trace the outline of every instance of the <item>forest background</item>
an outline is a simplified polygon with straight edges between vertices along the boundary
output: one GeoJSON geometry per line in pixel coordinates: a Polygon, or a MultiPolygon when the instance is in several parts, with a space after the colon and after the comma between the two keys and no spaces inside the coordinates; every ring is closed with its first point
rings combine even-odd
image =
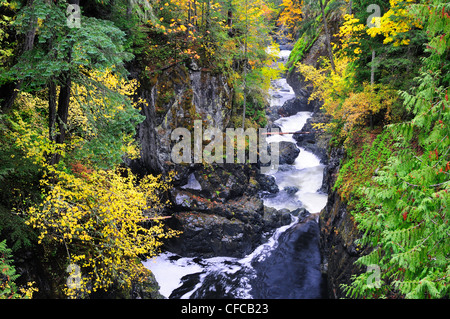
{"type": "MultiPolygon", "coordinates": [[[[234,90],[232,126],[261,127],[266,125],[265,107],[270,82],[280,71],[271,67],[277,57],[266,50],[278,32],[291,37],[294,45],[286,71],[299,73],[314,89],[310,99],[323,103],[322,111],[330,120],[315,127],[332,136],[329,149],[339,147],[345,150],[335,188],[346,202],[362,236],[358,248],[368,252],[356,262],[362,267],[377,265],[382,279],[373,285],[367,285],[370,273],[364,272],[344,286],[350,298],[444,298],[449,296],[450,266],[449,262],[450,114],[448,98],[450,58],[450,4],[440,0],[348,0],[246,0],[174,0],[92,1],[0,0],[0,131],[0,236],[0,298],[20,298],[38,296],[44,288],[19,276],[15,265],[25,253],[39,256],[35,268],[56,278],[48,290],[55,297],[93,298],[102,291],[124,291],[130,296],[131,286],[149,281],[149,274],[138,260],[158,254],[163,239],[176,236],[177,232],[164,227],[161,211],[168,203],[165,193],[170,186],[171,174],[138,178],[123,163],[123,159],[139,157],[139,146],[135,141],[136,127],[143,120],[142,109],[149,105],[136,94],[141,83],[176,65],[193,65],[224,76],[234,90]],[[325,37],[326,53],[316,67],[302,60],[320,35],[325,37]],[[130,65],[143,71],[141,78],[130,78],[130,65]]],[[[158,92],[161,101],[170,97],[171,92],[158,92]]]]}

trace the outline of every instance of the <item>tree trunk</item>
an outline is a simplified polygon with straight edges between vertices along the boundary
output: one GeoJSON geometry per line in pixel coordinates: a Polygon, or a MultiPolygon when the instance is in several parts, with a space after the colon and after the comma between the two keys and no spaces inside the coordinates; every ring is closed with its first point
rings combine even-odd
{"type": "MultiPolygon", "coordinates": [[[[58,100],[58,107],[55,116],[56,98],[56,84],[52,81],[49,85],[49,125],[50,139],[59,144],[63,144],[66,137],[66,132],[69,110],[72,81],[70,71],[67,71],[62,73],[59,77],[61,85],[58,100]],[[54,131],[57,125],[58,131],[55,135],[54,131]]],[[[58,164],[60,159],[60,154],[56,153],[51,156],[50,163],[52,165],[58,164]]],[[[70,48],[67,57],[69,64],[71,60],[72,48],[70,48]]]]}
{"type": "Polygon", "coordinates": [[[374,79],[375,65],[374,66],[375,58],[375,50],[372,50],[372,54],[371,69],[371,84],[373,87],[375,79],[375,77],[374,79]]]}
{"type": "Polygon", "coordinates": [[[227,25],[231,30],[233,23],[233,18],[232,5],[232,1],[229,0],[227,3],[228,8],[227,11],[227,25]]]}
{"type": "Polygon", "coordinates": [[[209,36],[206,31],[209,31],[211,26],[211,19],[210,21],[211,15],[211,5],[210,0],[207,0],[205,10],[204,32],[206,37],[208,38],[209,36]]]}
{"type": "Polygon", "coordinates": [[[127,19],[130,19],[132,14],[133,4],[131,0],[129,0],[127,4],[127,8],[126,13],[127,19]]]}
{"type": "Polygon", "coordinates": [[[191,1],[188,1],[188,19],[187,17],[188,24],[191,24],[192,14],[191,1]]]}
{"type": "MultiPolygon", "coordinates": [[[[72,83],[70,75],[66,73],[62,75],[63,79],[63,84],[60,88],[60,91],[58,99],[58,107],[56,116],[50,115],[55,117],[55,121],[53,127],[49,128],[51,133],[54,141],[59,144],[63,144],[66,137],[66,130],[68,118],[70,99],[70,94],[72,83]],[[54,129],[57,124],[58,130],[57,134],[54,134],[54,129]]],[[[50,161],[50,165],[55,165],[59,163],[61,156],[58,152],[57,154],[52,154],[50,161]]],[[[49,99],[50,108],[52,107],[50,101],[49,99]]],[[[49,121],[52,121],[51,116],[49,121]]]]}
{"type": "Polygon", "coordinates": [[[60,89],[58,104],[57,116],[58,126],[59,131],[56,137],[56,142],[60,144],[64,143],[66,135],[66,129],[68,117],[69,108],[70,100],[70,94],[72,82],[71,79],[70,74],[66,73],[64,75],[64,82],[60,89]]]}
{"type": "MultiPolygon", "coordinates": [[[[63,144],[65,140],[66,136],[68,116],[69,112],[70,98],[72,84],[72,80],[71,76],[70,71],[65,71],[60,76],[60,81],[61,85],[58,100],[58,107],[55,122],[51,123],[55,125],[49,129],[53,134],[53,130],[57,123],[58,129],[58,133],[54,136],[54,141],[59,144],[63,144]]],[[[58,164],[60,159],[60,154],[53,154],[51,161],[50,161],[52,165],[58,164]]],[[[67,60],[70,64],[71,60],[73,41],[67,54],[67,60]]],[[[79,5],[80,1],[78,0],[69,0],[68,3],[70,4],[79,5]]],[[[49,99],[49,106],[52,107],[50,101],[49,99]]]]}
{"type": "Polygon", "coordinates": [[[227,16],[228,16],[227,20],[227,24],[229,28],[232,28],[233,22],[233,13],[231,9],[229,9],[228,12],[227,16]]]}
{"type": "Polygon", "coordinates": [[[197,5],[196,0],[194,0],[193,3],[193,12],[194,16],[193,25],[196,27],[198,27],[198,22],[197,9],[197,5]]]}
{"type": "Polygon", "coordinates": [[[324,30],[326,38],[326,42],[328,53],[330,59],[331,67],[334,73],[335,71],[336,73],[335,67],[333,54],[331,45],[331,41],[330,34],[328,28],[327,22],[324,9],[328,2],[328,0],[324,3],[323,0],[320,0],[320,4],[322,13],[322,17],[324,26],[324,30]]]}
{"type": "Polygon", "coordinates": [[[54,130],[56,122],[56,106],[57,108],[56,101],[56,85],[55,83],[52,79],[48,85],[48,89],[49,109],[49,137],[50,141],[55,141],[55,134],[54,130]]]}
{"type": "MultiPolygon", "coordinates": [[[[5,93],[6,98],[3,104],[2,111],[5,114],[13,105],[21,88],[23,83],[23,79],[19,79],[16,83],[6,86],[6,95],[5,93]]],[[[29,29],[26,34],[24,40],[22,47],[21,54],[22,56],[26,52],[32,49],[34,45],[34,41],[37,29],[37,17],[30,22],[29,29]]],[[[35,0],[29,0],[27,4],[28,7],[32,7],[35,0]]]]}

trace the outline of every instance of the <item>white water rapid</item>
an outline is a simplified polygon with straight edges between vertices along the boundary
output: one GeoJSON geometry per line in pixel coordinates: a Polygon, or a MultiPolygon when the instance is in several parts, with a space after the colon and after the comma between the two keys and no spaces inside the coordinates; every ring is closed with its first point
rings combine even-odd
{"type": "MultiPolygon", "coordinates": [[[[160,293],[167,298],[238,298],[242,299],[259,298],[323,298],[323,280],[320,270],[320,254],[318,248],[319,229],[316,219],[305,223],[298,223],[298,217],[292,216],[291,223],[276,230],[267,242],[258,247],[250,254],[242,258],[223,257],[205,258],[186,258],[167,252],[155,258],[147,260],[143,264],[153,272],[160,287],[160,293]]],[[[313,214],[318,214],[326,204],[327,195],[317,192],[322,183],[324,167],[315,155],[300,148],[300,154],[292,165],[284,165],[276,172],[268,173],[274,177],[281,192],[264,198],[264,205],[278,209],[286,208],[292,210],[303,207],[313,214]],[[286,192],[285,187],[290,187],[292,191],[286,192]]],[[[271,106],[281,105],[296,95],[284,79],[280,78],[274,81],[270,92],[271,98],[270,102],[271,106]]],[[[283,132],[299,131],[313,113],[307,112],[300,112],[292,116],[281,118],[275,122],[283,132]]],[[[268,142],[283,141],[295,142],[291,135],[269,136],[268,142]]],[[[286,60],[291,51],[284,50],[280,51],[280,61],[286,60]]]]}

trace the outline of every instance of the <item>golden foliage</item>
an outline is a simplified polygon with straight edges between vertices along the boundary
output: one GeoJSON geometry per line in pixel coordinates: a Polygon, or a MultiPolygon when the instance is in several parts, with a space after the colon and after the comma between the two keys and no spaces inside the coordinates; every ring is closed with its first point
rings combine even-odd
{"type": "Polygon", "coordinates": [[[170,180],[162,181],[161,177],[147,176],[139,180],[127,170],[92,171],[89,176],[82,175],[78,177],[61,171],[52,170],[41,182],[46,185],[50,184],[49,179],[57,178],[57,183],[51,186],[42,203],[38,206],[30,208],[27,213],[29,218],[27,222],[39,231],[39,242],[46,241],[62,244],[66,247],[69,263],[79,265],[82,275],[79,285],[75,287],[67,287],[66,292],[69,297],[74,297],[105,289],[114,284],[126,288],[131,286],[132,281],[143,281],[148,273],[139,260],[139,256],[145,255],[149,257],[157,255],[162,239],[174,236],[179,233],[172,230],[164,230],[159,214],[166,203],[160,200],[162,194],[168,190],[170,180]]]}
{"type": "Polygon", "coordinates": [[[296,66],[298,71],[305,77],[305,81],[309,82],[315,87],[309,99],[311,101],[316,99],[324,102],[323,107],[327,113],[331,115],[335,118],[339,117],[338,114],[340,105],[351,90],[353,86],[353,72],[348,68],[349,60],[346,56],[335,60],[336,72],[331,72],[331,68],[329,60],[323,59],[322,67],[317,69],[310,65],[299,63],[296,66]]]}
{"type": "Polygon", "coordinates": [[[348,49],[352,49],[356,56],[362,53],[360,46],[361,45],[360,40],[360,36],[357,35],[366,29],[365,25],[361,23],[359,19],[355,18],[353,14],[352,15],[346,14],[344,17],[344,22],[340,28],[339,35],[338,33],[339,40],[341,44],[341,52],[346,52],[344,51],[348,49]]]}
{"type": "Polygon", "coordinates": [[[309,99],[312,100],[316,99],[323,102],[323,108],[335,121],[320,127],[328,130],[336,127],[336,123],[343,123],[343,130],[340,132],[346,136],[356,126],[363,126],[370,123],[371,117],[383,111],[385,121],[391,120],[392,106],[397,98],[396,92],[382,85],[374,85],[364,84],[364,88],[362,92],[353,92],[353,73],[349,65],[349,58],[345,57],[336,59],[336,72],[330,72],[330,65],[327,61],[322,68],[317,69],[312,66],[300,63],[297,64],[298,71],[315,87],[309,99]]]}
{"type": "MultiPolygon", "coordinates": [[[[14,208],[15,211],[26,219],[26,223],[34,227],[38,232],[38,241],[46,247],[62,246],[67,253],[67,264],[77,264],[81,269],[81,278],[79,284],[68,286],[65,291],[69,297],[80,297],[101,289],[107,289],[112,285],[120,287],[130,287],[131,282],[145,280],[149,274],[138,258],[142,256],[151,257],[157,254],[164,238],[176,236],[178,232],[165,229],[160,214],[167,203],[163,198],[170,186],[171,176],[165,180],[161,177],[149,176],[139,179],[128,170],[122,169],[102,170],[86,161],[74,161],[69,151],[83,146],[85,136],[72,135],[67,139],[67,143],[57,143],[50,140],[46,123],[46,103],[42,99],[22,92],[17,98],[20,108],[12,110],[7,119],[8,129],[4,140],[10,141],[23,157],[31,160],[40,171],[42,201],[26,208],[14,208]],[[59,153],[63,159],[55,166],[49,164],[49,157],[59,153]]],[[[101,73],[93,72],[91,75],[103,83],[105,89],[120,93],[117,101],[103,97],[100,90],[90,92],[87,86],[77,85],[78,95],[72,102],[73,111],[70,116],[70,125],[82,125],[81,118],[86,115],[81,104],[86,103],[99,108],[98,115],[103,111],[105,116],[113,116],[121,112],[120,96],[127,98],[136,89],[132,84],[119,80],[110,73],[101,73]]],[[[86,121],[85,131],[91,130],[92,122],[86,121]]],[[[33,293],[33,288],[22,290],[25,295],[33,293]]],[[[127,145],[127,139],[119,141],[127,145]]]]}
{"type": "MultiPolygon", "coordinates": [[[[72,148],[80,148],[82,144],[85,140],[94,138],[98,135],[96,126],[91,124],[102,119],[114,119],[124,113],[127,107],[126,103],[130,103],[133,108],[137,109],[146,104],[140,97],[138,101],[132,101],[131,98],[135,94],[138,87],[137,79],[129,80],[119,77],[113,73],[111,69],[106,69],[105,71],[95,70],[90,71],[84,70],[90,80],[96,82],[101,86],[93,87],[87,84],[83,85],[75,83],[73,85],[69,111],[68,126],[69,130],[76,129],[83,134],[81,138],[74,137],[72,140],[72,148]],[[116,95],[105,94],[112,91],[116,95]],[[121,96],[122,100],[116,97],[121,96]]],[[[134,138],[134,134],[124,134],[122,150],[129,158],[135,158],[140,154],[134,138]]]]}
{"type": "Polygon", "coordinates": [[[381,33],[385,38],[383,42],[385,44],[393,42],[393,46],[405,45],[409,44],[410,40],[403,37],[397,37],[400,35],[404,34],[409,31],[414,27],[423,28],[408,10],[407,6],[417,2],[414,0],[390,0],[390,8],[379,20],[379,24],[376,26],[367,30],[367,33],[373,37],[381,33]]]}
{"type": "Polygon", "coordinates": [[[365,84],[362,92],[355,93],[351,92],[336,115],[345,122],[344,128],[344,132],[348,133],[355,126],[363,126],[368,124],[371,119],[370,118],[382,111],[385,111],[384,118],[387,122],[391,119],[392,107],[397,97],[396,92],[380,85],[373,85],[365,84]]]}
{"type": "Polygon", "coordinates": [[[294,28],[302,19],[302,9],[303,1],[283,0],[281,5],[283,9],[278,20],[278,25],[284,25],[288,28],[294,28]]]}

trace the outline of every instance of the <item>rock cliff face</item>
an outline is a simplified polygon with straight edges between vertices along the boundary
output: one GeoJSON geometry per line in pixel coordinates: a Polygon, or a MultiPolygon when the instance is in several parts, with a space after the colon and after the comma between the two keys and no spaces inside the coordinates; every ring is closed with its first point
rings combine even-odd
{"type": "Polygon", "coordinates": [[[171,132],[176,128],[185,128],[192,131],[195,120],[201,120],[203,127],[213,127],[222,130],[227,126],[231,115],[233,94],[233,90],[228,84],[225,77],[200,69],[193,63],[188,67],[181,65],[175,65],[170,68],[150,74],[139,75],[141,85],[139,89],[139,97],[146,101],[142,105],[142,113],[146,118],[138,127],[138,140],[141,145],[141,154],[140,158],[129,163],[132,168],[143,173],[165,172],[169,171],[171,149],[175,142],[171,140],[171,132]]]}
{"type": "MultiPolygon", "coordinates": [[[[296,73],[296,68],[293,68],[287,75],[286,79],[288,84],[292,87],[296,95],[296,101],[292,101],[298,104],[309,105],[309,108],[315,112],[319,111],[321,105],[315,101],[312,101],[308,103],[308,99],[313,89],[311,85],[305,81],[303,76],[297,72],[296,73]]],[[[317,67],[318,65],[319,58],[326,55],[326,51],[325,36],[321,34],[316,40],[309,50],[306,52],[305,56],[301,62],[305,64],[317,67]]]]}
{"type": "Polygon", "coordinates": [[[141,145],[141,155],[139,159],[127,162],[135,172],[142,174],[175,172],[173,187],[169,194],[171,205],[167,209],[166,214],[171,216],[167,226],[184,232],[177,238],[166,241],[165,248],[182,256],[197,256],[201,257],[224,256],[242,257],[263,242],[265,233],[290,222],[289,212],[281,212],[265,208],[259,196],[260,191],[277,192],[278,188],[273,179],[261,174],[257,164],[207,164],[191,163],[173,164],[170,151],[177,141],[170,140],[172,131],[177,128],[186,128],[194,138],[194,120],[201,120],[203,131],[211,126],[224,132],[229,123],[232,111],[233,89],[228,85],[226,77],[200,69],[192,63],[189,67],[178,65],[151,75],[141,76],[140,97],[147,102],[142,107],[142,113],[147,117],[138,129],[138,139],[141,145]]]}
{"type": "Polygon", "coordinates": [[[320,247],[322,255],[322,260],[323,270],[327,273],[328,289],[329,298],[337,299],[346,297],[344,292],[341,287],[341,284],[349,284],[352,275],[360,273],[361,269],[353,263],[364,253],[362,248],[358,245],[354,243],[360,236],[346,203],[342,201],[337,191],[333,190],[333,186],[336,180],[343,154],[343,149],[332,149],[329,153],[328,163],[324,175],[323,188],[328,189],[328,201],[326,207],[321,211],[319,219],[320,233],[320,247]]]}
{"type": "Polygon", "coordinates": [[[182,236],[170,240],[165,247],[170,251],[186,257],[198,256],[203,257],[223,256],[242,257],[249,253],[262,243],[265,233],[290,222],[289,211],[279,211],[264,207],[263,202],[258,195],[259,191],[277,192],[278,188],[273,187],[274,182],[259,173],[259,169],[255,166],[231,164],[202,166],[192,172],[187,185],[175,188],[171,191],[172,203],[171,211],[174,218],[169,222],[169,226],[183,231],[182,236]]]}

